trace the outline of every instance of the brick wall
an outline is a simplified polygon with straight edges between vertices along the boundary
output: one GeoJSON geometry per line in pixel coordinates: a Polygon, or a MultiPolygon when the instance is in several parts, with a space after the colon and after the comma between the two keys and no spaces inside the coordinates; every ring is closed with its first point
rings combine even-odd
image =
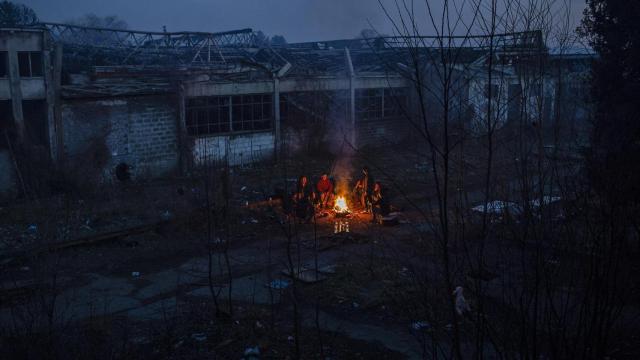
{"type": "Polygon", "coordinates": [[[64,151],[70,162],[92,161],[93,155],[93,164],[97,164],[102,168],[104,179],[112,179],[115,166],[122,162],[133,166],[132,175],[136,177],[153,177],[165,175],[177,169],[178,157],[177,135],[178,111],[178,100],[170,96],[149,96],[145,97],[111,98],[107,100],[90,100],[84,99],[65,101],[62,111],[64,138],[64,151]]]}

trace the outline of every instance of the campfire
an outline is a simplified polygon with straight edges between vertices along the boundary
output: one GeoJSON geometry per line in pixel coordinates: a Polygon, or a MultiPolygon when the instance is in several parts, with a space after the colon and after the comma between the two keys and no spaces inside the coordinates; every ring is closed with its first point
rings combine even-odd
{"type": "Polygon", "coordinates": [[[350,213],[347,203],[346,198],[343,196],[338,196],[335,201],[334,210],[336,217],[344,217],[350,213]]]}
{"type": "Polygon", "coordinates": [[[346,198],[343,196],[338,196],[335,201],[334,208],[335,217],[340,219],[334,222],[334,233],[349,233],[349,220],[342,220],[342,218],[348,218],[350,214],[349,208],[347,204],[346,198]]]}

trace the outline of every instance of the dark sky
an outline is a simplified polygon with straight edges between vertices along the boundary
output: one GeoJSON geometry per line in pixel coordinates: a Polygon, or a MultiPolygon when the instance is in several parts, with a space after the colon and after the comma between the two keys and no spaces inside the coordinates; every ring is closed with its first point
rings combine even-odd
{"type": "MultiPolygon", "coordinates": [[[[290,42],[352,38],[371,23],[378,32],[392,34],[392,29],[376,0],[16,0],[33,8],[43,21],[62,22],[91,12],[100,16],[116,15],[126,21],[131,29],[157,31],[161,31],[163,25],[167,26],[167,31],[220,31],[250,27],[256,30],[261,30],[268,35],[281,34],[290,42]]],[[[573,22],[579,21],[585,0],[556,0],[570,2],[572,10],[571,17],[573,22]]],[[[442,0],[428,0],[436,7],[442,0]]],[[[382,0],[390,5],[392,0],[382,0]]],[[[424,0],[415,0],[418,4],[424,0]]],[[[423,15],[422,22],[427,19],[423,15]]]]}

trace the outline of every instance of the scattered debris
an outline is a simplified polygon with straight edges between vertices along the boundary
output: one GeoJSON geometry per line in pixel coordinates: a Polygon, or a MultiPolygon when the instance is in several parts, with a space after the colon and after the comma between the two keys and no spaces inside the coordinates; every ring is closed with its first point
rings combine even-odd
{"type": "Polygon", "coordinates": [[[255,347],[250,347],[245,349],[243,359],[247,360],[252,359],[258,359],[260,358],[260,354],[259,347],[257,346],[255,347]]]}
{"type": "Polygon", "coordinates": [[[428,322],[424,321],[416,321],[418,322],[413,322],[412,325],[411,325],[414,330],[427,330],[431,329],[431,325],[428,322]]]}
{"type": "Polygon", "coordinates": [[[131,276],[134,277],[138,277],[140,276],[140,272],[136,271],[135,271],[131,273],[131,276]]]}
{"type": "Polygon", "coordinates": [[[244,191],[248,188],[246,186],[242,186],[241,191],[244,191]]]}
{"type": "Polygon", "coordinates": [[[33,224],[32,224],[28,226],[27,230],[32,233],[37,232],[37,225],[33,224]]]}
{"type": "MultiPolygon", "coordinates": [[[[313,283],[325,280],[327,279],[327,276],[323,274],[319,271],[317,272],[313,269],[304,269],[304,268],[300,271],[293,271],[293,277],[305,283],[313,283]]],[[[291,272],[287,269],[282,270],[283,275],[291,276],[291,272]]]]}
{"type": "Polygon", "coordinates": [[[388,216],[381,216],[379,219],[379,223],[384,226],[394,226],[399,224],[398,218],[399,217],[390,215],[388,216]]]}
{"type": "Polygon", "coordinates": [[[202,333],[195,333],[191,335],[191,338],[196,341],[201,342],[205,341],[207,338],[206,334],[202,333]]]}
{"type": "Polygon", "coordinates": [[[217,344],[215,348],[218,349],[226,346],[230,344],[235,340],[232,339],[227,339],[217,344]]]}
{"type": "Polygon", "coordinates": [[[273,289],[279,289],[277,290],[285,289],[289,287],[291,283],[290,280],[284,279],[276,279],[265,285],[273,289]]]}
{"type": "MultiPolygon", "coordinates": [[[[510,213],[516,215],[521,214],[523,211],[521,207],[517,204],[513,202],[505,201],[492,201],[486,204],[486,211],[490,214],[501,215],[505,213],[510,213]]],[[[481,204],[472,208],[471,210],[483,213],[485,210],[485,205],[481,204]]]]}
{"type": "Polygon", "coordinates": [[[256,224],[260,222],[256,219],[252,218],[251,218],[250,222],[256,224]]]}
{"type": "Polygon", "coordinates": [[[360,306],[361,305],[356,302],[353,302],[352,305],[353,308],[359,308],[360,306]]]}
{"type": "Polygon", "coordinates": [[[337,270],[337,266],[334,264],[330,264],[318,268],[318,272],[326,274],[335,274],[337,270]]]}
{"type": "Polygon", "coordinates": [[[161,219],[165,221],[169,221],[172,217],[171,213],[168,209],[161,214],[161,219]]]}
{"type": "MultiPolygon", "coordinates": [[[[542,204],[546,206],[550,204],[561,200],[561,197],[557,196],[551,196],[545,195],[542,200],[542,204]]],[[[532,200],[529,202],[531,206],[536,208],[541,206],[540,205],[540,199],[539,198],[532,200]]]]}
{"type": "Polygon", "coordinates": [[[463,289],[461,286],[457,286],[452,294],[455,296],[455,304],[456,312],[461,316],[465,314],[463,313],[470,312],[470,308],[463,294],[463,289]]]}
{"type": "Polygon", "coordinates": [[[405,277],[407,277],[409,274],[409,269],[406,267],[402,267],[398,272],[399,275],[405,277]]]}

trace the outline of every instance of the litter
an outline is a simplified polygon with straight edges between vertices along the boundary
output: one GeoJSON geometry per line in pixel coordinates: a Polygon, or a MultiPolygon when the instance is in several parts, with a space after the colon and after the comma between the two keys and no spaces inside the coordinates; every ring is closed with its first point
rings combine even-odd
{"type": "Polygon", "coordinates": [[[431,326],[428,322],[424,321],[418,321],[413,323],[412,324],[412,328],[415,330],[427,330],[431,328],[431,326]]]}
{"type": "Polygon", "coordinates": [[[353,302],[352,305],[354,308],[359,308],[360,305],[356,302],[353,302]]]}
{"type": "Polygon", "coordinates": [[[32,224],[28,226],[27,230],[30,232],[36,232],[37,230],[37,225],[33,224],[32,224]]]}
{"type": "Polygon", "coordinates": [[[255,347],[250,347],[245,349],[243,359],[249,360],[250,359],[259,359],[260,354],[259,347],[257,346],[255,347]]]}
{"type": "Polygon", "coordinates": [[[255,224],[259,223],[260,222],[256,219],[252,218],[250,221],[255,224]]]}
{"type": "MultiPolygon", "coordinates": [[[[487,213],[500,215],[507,212],[513,214],[522,214],[522,208],[517,204],[513,202],[503,201],[491,201],[486,204],[486,209],[487,213]]],[[[485,212],[485,205],[481,204],[470,209],[477,212],[485,212]]]]}
{"type": "Polygon", "coordinates": [[[161,216],[162,220],[167,221],[171,219],[171,213],[168,209],[161,214],[161,216]]]}
{"type": "Polygon", "coordinates": [[[406,267],[402,267],[402,269],[398,271],[398,274],[404,277],[408,276],[409,274],[409,269],[406,267]]]}
{"type": "Polygon", "coordinates": [[[140,272],[136,271],[135,271],[131,273],[131,276],[134,277],[138,277],[140,276],[140,272]]]}
{"type": "Polygon", "coordinates": [[[290,280],[284,279],[276,279],[267,284],[267,287],[269,287],[273,289],[285,289],[289,287],[291,283],[290,280]]]}
{"type": "Polygon", "coordinates": [[[248,187],[244,186],[241,188],[241,191],[245,191],[247,188],[248,187]]]}
{"type": "Polygon", "coordinates": [[[294,273],[294,277],[299,280],[305,283],[313,283],[325,280],[327,279],[327,276],[318,271],[317,273],[315,270],[309,269],[311,270],[306,270],[298,273],[294,273]]]}
{"type": "Polygon", "coordinates": [[[205,341],[207,338],[206,334],[202,333],[195,333],[191,335],[191,338],[196,341],[201,342],[205,341]]]}
{"type": "Polygon", "coordinates": [[[456,311],[461,317],[465,312],[470,312],[470,308],[463,294],[463,289],[461,286],[457,286],[452,294],[455,296],[455,303],[456,311]]]}
{"type": "Polygon", "coordinates": [[[321,267],[318,268],[318,272],[326,274],[335,274],[337,270],[337,266],[335,264],[332,264],[328,265],[321,267]]]}
{"type": "MultiPolygon", "coordinates": [[[[548,205],[550,204],[561,200],[561,197],[557,196],[552,196],[544,195],[542,199],[542,204],[544,205],[548,205]]],[[[530,201],[530,205],[535,208],[540,207],[540,200],[539,198],[530,201]]]]}

